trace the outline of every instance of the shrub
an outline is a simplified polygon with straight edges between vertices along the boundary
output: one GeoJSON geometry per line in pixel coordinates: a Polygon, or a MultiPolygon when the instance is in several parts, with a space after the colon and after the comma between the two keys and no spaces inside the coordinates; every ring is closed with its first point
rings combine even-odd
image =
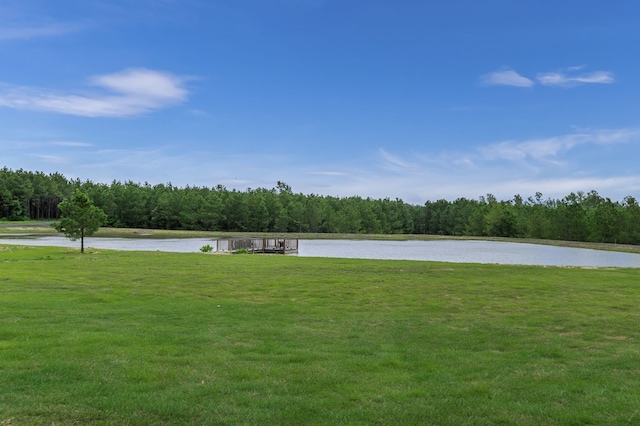
{"type": "Polygon", "coordinates": [[[200,249],[201,252],[207,253],[212,251],[213,249],[214,248],[210,245],[209,244],[202,246],[200,249]]]}

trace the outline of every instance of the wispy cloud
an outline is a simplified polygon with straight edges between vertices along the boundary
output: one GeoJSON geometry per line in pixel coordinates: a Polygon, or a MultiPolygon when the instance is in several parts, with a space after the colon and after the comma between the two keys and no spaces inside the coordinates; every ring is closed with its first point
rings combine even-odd
{"type": "Polygon", "coordinates": [[[0,28],[0,41],[21,40],[28,40],[38,38],[42,38],[62,35],[78,31],[79,27],[71,24],[49,24],[47,25],[10,26],[4,26],[0,28]]]}
{"type": "Polygon", "coordinates": [[[349,176],[345,176],[344,181],[331,186],[344,194],[391,194],[415,203],[420,200],[444,198],[452,200],[458,197],[475,198],[483,194],[492,193],[501,199],[508,199],[515,194],[531,195],[538,191],[550,197],[560,198],[571,192],[592,190],[604,191],[608,196],[619,199],[640,190],[640,175],[627,167],[622,167],[618,170],[606,161],[595,166],[591,163],[583,163],[580,159],[585,152],[593,152],[597,146],[607,147],[607,152],[612,152],[611,147],[640,142],[640,128],[616,129],[579,129],[574,133],[537,139],[504,141],[477,147],[466,151],[445,151],[406,156],[391,151],[379,150],[377,154],[379,160],[385,161],[390,157],[401,163],[413,164],[400,172],[390,171],[380,164],[377,168],[351,167],[349,176]]]}
{"type": "Polygon", "coordinates": [[[616,130],[588,130],[555,137],[529,140],[520,142],[512,141],[505,141],[489,145],[479,149],[480,154],[487,160],[498,160],[521,161],[530,160],[555,162],[561,153],[565,153],[578,145],[589,144],[606,145],[620,143],[627,143],[631,141],[640,139],[640,129],[618,129],[616,130]]]}
{"type": "Polygon", "coordinates": [[[40,88],[7,86],[4,90],[0,90],[0,106],[18,109],[53,112],[65,114],[89,117],[126,117],[139,115],[162,108],[178,104],[186,100],[188,92],[184,84],[186,79],[169,73],[141,68],[124,70],[119,73],[95,76],[89,79],[89,85],[102,89],[91,94],[65,93],[40,88]]]}
{"type": "Polygon", "coordinates": [[[13,144],[6,150],[4,141],[0,140],[4,163],[12,169],[25,168],[25,161],[32,162],[28,169],[62,173],[68,177],[108,183],[114,180],[157,183],[171,182],[178,186],[192,185],[213,186],[220,184],[239,190],[249,188],[273,188],[278,180],[286,182],[297,192],[337,196],[357,196],[379,198],[400,198],[410,203],[418,204],[441,198],[453,200],[459,197],[475,198],[491,192],[499,199],[509,199],[516,194],[529,196],[540,190],[545,197],[562,198],[571,192],[595,190],[616,200],[640,192],[640,175],[631,164],[613,151],[629,152],[631,143],[640,143],[640,128],[622,128],[598,130],[579,129],[572,133],[545,138],[504,141],[459,151],[428,152],[421,155],[398,152],[393,147],[375,150],[360,158],[342,159],[338,162],[309,165],[293,154],[275,154],[267,152],[236,153],[206,152],[168,145],[149,148],[113,148],[97,143],[81,149],[42,142],[13,144]],[[612,155],[597,164],[581,162],[581,156],[588,151],[592,155],[608,152],[612,155]],[[618,164],[606,159],[619,158],[618,164]]]}
{"type": "Polygon", "coordinates": [[[277,179],[289,183],[296,192],[324,194],[339,196],[370,196],[375,198],[398,197],[408,202],[420,204],[427,200],[443,198],[452,200],[459,197],[475,198],[486,193],[492,193],[500,199],[508,199],[517,193],[528,196],[540,191],[546,196],[560,198],[573,191],[593,189],[619,199],[640,188],[640,174],[595,169],[577,160],[578,148],[588,146],[619,146],[640,141],[640,129],[579,129],[572,133],[546,138],[500,142],[458,152],[445,151],[422,155],[400,153],[391,148],[380,148],[367,157],[312,167],[299,164],[294,157],[280,157],[277,162],[282,165],[276,172],[265,166],[260,154],[252,158],[211,156],[198,167],[192,167],[192,161],[184,153],[179,162],[173,161],[173,168],[184,169],[184,176],[208,182],[240,185],[239,181],[232,182],[224,179],[237,176],[236,170],[253,166],[256,171],[254,179],[245,185],[252,187],[273,187],[277,179]],[[194,177],[193,170],[201,170],[203,175],[194,177]]]}
{"type": "Polygon", "coordinates": [[[308,173],[311,175],[328,176],[346,176],[347,174],[346,172],[338,171],[313,171],[308,173]]]}
{"type": "Polygon", "coordinates": [[[416,166],[413,163],[391,154],[383,149],[379,149],[379,158],[382,160],[381,165],[384,169],[399,172],[416,166]]]}
{"type": "Polygon", "coordinates": [[[38,154],[34,154],[33,156],[40,159],[41,160],[45,163],[56,164],[63,164],[68,163],[68,158],[63,156],[55,155],[38,154]]]}
{"type": "Polygon", "coordinates": [[[502,70],[498,71],[492,72],[481,77],[482,84],[488,86],[503,86],[526,87],[530,87],[536,84],[534,81],[519,74],[512,70],[502,70]]]}
{"type": "Polygon", "coordinates": [[[544,73],[538,74],[536,77],[539,83],[545,86],[549,86],[568,87],[585,84],[611,84],[615,82],[615,79],[613,73],[606,71],[598,71],[586,73],[576,74],[571,73],[572,70],[544,73]]]}
{"type": "Polygon", "coordinates": [[[73,148],[88,148],[93,146],[92,143],[77,141],[53,140],[55,141],[45,140],[36,140],[32,139],[24,140],[16,140],[0,139],[0,145],[4,149],[18,150],[25,149],[33,151],[47,149],[50,147],[73,148]]]}
{"type": "Polygon", "coordinates": [[[93,145],[92,144],[84,142],[68,141],[53,141],[55,142],[50,142],[49,144],[54,146],[69,147],[90,147],[93,145]]]}
{"type": "Polygon", "coordinates": [[[574,66],[559,71],[538,73],[535,78],[535,81],[520,74],[513,70],[508,69],[491,72],[480,77],[481,83],[486,86],[502,86],[525,87],[531,87],[537,84],[553,87],[571,87],[586,84],[611,84],[615,82],[615,78],[613,73],[609,71],[579,72],[584,69],[584,66],[574,66]]]}

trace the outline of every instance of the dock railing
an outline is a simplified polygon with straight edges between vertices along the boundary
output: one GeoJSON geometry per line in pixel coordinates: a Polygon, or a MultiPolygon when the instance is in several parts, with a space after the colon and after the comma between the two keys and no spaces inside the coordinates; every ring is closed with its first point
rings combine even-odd
{"type": "Polygon", "coordinates": [[[226,253],[235,253],[240,249],[245,249],[250,253],[281,254],[292,254],[298,252],[299,240],[286,238],[233,238],[217,240],[217,252],[226,253]]]}

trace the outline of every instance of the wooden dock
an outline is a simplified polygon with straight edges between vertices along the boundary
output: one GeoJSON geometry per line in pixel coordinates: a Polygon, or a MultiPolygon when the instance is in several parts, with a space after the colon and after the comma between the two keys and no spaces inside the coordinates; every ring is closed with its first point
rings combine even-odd
{"type": "Polygon", "coordinates": [[[255,254],[261,253],[264,254],[293,254],[298,253],[298,239],[282,238],[233,238],[229,239],[216,240],[216,251],[219,253],[236,253],[240,249],[246,249],[248,253],[255,254]]]}

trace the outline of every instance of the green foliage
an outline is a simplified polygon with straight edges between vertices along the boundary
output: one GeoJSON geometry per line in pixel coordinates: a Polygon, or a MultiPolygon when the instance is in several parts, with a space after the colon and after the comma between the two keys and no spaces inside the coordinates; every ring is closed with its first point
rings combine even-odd
{"type": "Polygon", "coordinates": [[[59,223],[53,223],[51,226],[55,228],[58,232],[63,233],[66,237],[72,241],[81,240],[81,253],[84,253],[84,237],[90,236],[97,231],[102,224],[106,221],[106,215],[100,208],[96,207],[88,196],[77,188],[69,199],[62,201],[58,206],[61,212],[61,219],[59,223]]]}
{"type": "Polygon", "coordinates": [[[200,248],[200,251],[206,253],[212,252],[213,248],[211,245],[207,244],[200,248]]]}
{"type": "Polygon", "coordinates": [[[540,192],[526,199],[517,194],[510,200],[499,201],[491,194],[474,199],[459,198],[454,201],[443,200],[427,201],[422,205],[410,205],[399,199],[364,199],[358,196],[340,197],[295,193],[288,184],[278,181],[274,189],[229,190],[223,186],[178,188],[169,183],[155,185],[115,181],[110,184],[94,183],[90,181],[68,180],[61,175],[8,170],[0,168],[0,219],[21,220],[59,219],[61,213],[57,206],[62,199],[70,196],[74,189],[82,189],[107,216],[106,225],[114,227],[235,232],[394,234],[421,234],[467,236],[515,237],[629,244],[640,244],[640,208],[635,198],[630,196],[619,202],[602,197],[596,191],[572,193],[561,199],[544,199],[540,192]]]}
{"type": "Polygon", "coordinates": [[[194,254],[107,251],[81,256],[60,248],[0,246],[2,305],[0,320],[0,422],[9,425],[106,425],[279,424],[518,425],[638,425],[638,374],[640,270],[556,268],[266,256],[201,256],[194,254]]]}
{"type": "Polygon", "coordinates": [[[249,252],[247,248],[243,247],[239,248],[235,251],[235,254],[249,254],[249,252]]]}
{"type": "Polygon", "coordinates": [[[516,236],[516,215],[512,206],[507,203],[496,203],[489,204],[489,210],[485,217],[485,235],[492,236],[505,237],[516,236]]]}

